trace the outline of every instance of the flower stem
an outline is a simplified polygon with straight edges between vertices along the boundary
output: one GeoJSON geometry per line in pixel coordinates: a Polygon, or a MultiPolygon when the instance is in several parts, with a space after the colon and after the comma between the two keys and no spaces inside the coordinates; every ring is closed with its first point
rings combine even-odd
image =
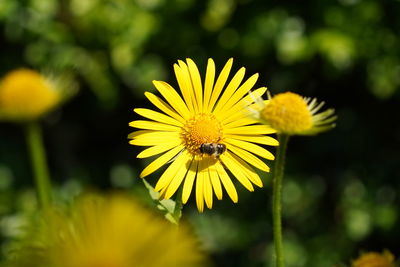
{"type": "Polygon", "coordinates": [[[42,208],[46,207],[50,204],[51,198],[51,189],[49,173],[47,164],[45,151],[43,143],[42,132],[40,126],[37,121],[27,122],[26,129],[26,138],[29,150],[30,158],[34,175],[35,181],[38,200],[39,204],[42,208]]]}
{"type": "Polygon", "coordinates": [[[288,142],[289,136],[285,134],[278,134],[279,147],[277,149],[277,156],[275,166],[273,181],[273,230],[275,250],[276,267],[285,267],[284,261],[283,248],[282,234],[281,211],[282,187],[282,183],[284,171],[285,156],[288,142]]]}

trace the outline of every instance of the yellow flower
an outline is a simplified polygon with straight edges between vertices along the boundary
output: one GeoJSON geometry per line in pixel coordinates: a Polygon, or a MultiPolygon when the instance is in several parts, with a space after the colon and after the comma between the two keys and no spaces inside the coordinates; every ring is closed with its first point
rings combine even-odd
{"type": "Polygon", "coordinates": [[[35,71],[27,69],[20,69],[8,73],[3,79],[0,84],[0,120],[23,121],[37,119],[58,105],[61,101],[60,92],[56,90],[51,82],[35,71]]]}
{"type": "MultiPolygon", "coordinates": [[[[259,77],[256,73],[242,84],[246,69],[242,67],[225,87],[234,60],[229,59],[217,79],[214,61],[209,58],[204,83],[204,88],[197,66],[190,58],[186,62],[180,61],[173,66],[182,97],[168,83],[161,81],[152,81],[156,88],[165,100],[147,91],[145,95],[161,112],[140,108],[134,109],[135,112],[150,120],[139,120],[131,122],[130,126],[141,129],[129,135],[131,145],[151,146],[138,154],[138,158],[145,158],[160,155],[140,173],[142,178],[154,172],[165,164],[172,162],[161,176],[154,189],[161,193],[162,198],[169,199],[183,183],[182,200],[183,204],[187,202],[194,184],[196,188],[196,199],[198,211],[204,211],[204,201],[208,208],[212,208],[214,192],[218,200],[223,198],[223,186],[234,203],[238,201],[238,196],[227,170],[231,172],[242,185],[250,191],[254,191],[253,184],[262,188],[262,182],[254,167],[265,172],[269,172],[269,167],[257,157],[273,160],[275,156],[257,144],[277,146],[278,142],[274,139],[264,135],[276,132],[271,127],[258,124],[255,119],[248,117],[249,111],[244,107],[254,105],[251,97],[247,93],[254,85],[259,77]]],[[[263,87],[254,91],[255,95],[260,97],[267,89],[263,87]]]]}
{"type": "Polygon", "coordinates": [[[203,266],[205,257],[200,251],[196,240],[190,233],[184,224],[180,224],[179,228],[162,218],[145,209],[132,199],[126,196],[118,195],[103,197],[96,195],[88,195],[83,197],[67,209],[54,209],[43,213],[41,219],[30,226],[31,230],[21,244],[9,266],[27,267],[32,266],[61,267],[133,267],[140,266],[153,267],[164,266],[168,267],[183,266],[203,266]]]}
{"type": "Polygon", "coordinates": [[[392,255],[389,251],[385,250],[383,253],[371,252],[363,254],[357,259],[353,261],[351,266],[354,267],[395,267],[394,258],[393,253],[392,255]]]}
{"type": "Polygon", "coordinates": [[[264,101],[260,98],[255,99],[259,105],[258,109],[253,109],[253,114],[255,114],[258,119],[274,128],[279,133],[290,135],[312,135],[331,129],[336,125],[333,123],[336,119],[333,109],[329,109],[323,112],[318,113],[324,104],[324,101],[318,104],[316,99],[306,98],[291,92],[287,92],[278,94],[266,101],[264,101]]]}

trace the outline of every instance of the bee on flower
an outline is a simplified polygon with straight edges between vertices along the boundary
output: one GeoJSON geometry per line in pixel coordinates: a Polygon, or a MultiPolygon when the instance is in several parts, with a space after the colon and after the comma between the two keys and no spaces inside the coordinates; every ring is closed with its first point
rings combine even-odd
{"type": "MultiPolygon", "coordinates": [[[[146,119],[130,122],[130,126],[139,129],[129,135],[131,145],[148,146],[136,157],[140,158],[157,157],[141,172],[140,177],[144,178],[170,162],[156,184],[155,189],[165,199],[171,198],[181,186],[182,188],[182,202],[186,204],[194,186],[197,206],[201,213],[204,209],[204,202],[208,208],[212,208],[214,193],[218,200],[222,199],[224,188],[233,202],[238,202],[238,194],[230,176],[235,177],[242,185],[250,191],[254,190],[254,185],[262,188],[263,184],[255,168],[268,173],[269,168],[260,158],[274,160],[274,155],[260,145],[278,146],[277,140],[266,135],[275,133],[274,129],[269,126],[259,124],[255,119],[249,117],[249,112],[246,108],[255,105],[253,100],[248,94],[255,84],[259,74],[255,74],[244,81],[245,68],[239,69],[232,78],[228,81],[233,62],[230,58],[218,76],[213,59],[208,60],[204,82],[196,65],[190,58],[185,62],[180,60],[173,66],[178,83],[180,94],[168,83],[161,81],[153,81],[154,85],[162,97],[149,92],[144,93],[147,98],[159,111],[139,107],[133,110],[146,119]]],[[[262,87],[254,90],[253,94],[260,97],[266,92],[266,88],[262,87]]]]}

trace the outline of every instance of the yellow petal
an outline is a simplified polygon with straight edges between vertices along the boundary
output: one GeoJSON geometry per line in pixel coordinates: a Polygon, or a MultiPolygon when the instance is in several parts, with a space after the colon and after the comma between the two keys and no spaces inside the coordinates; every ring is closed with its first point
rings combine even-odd
{"type": "Polygon", "coordinates": [[[176,132],[180,131],[180,127],[178,127],[166,124],[150,121],[138,120],[137,121],[133,121],[129,123],[129,126],[141,129],[153,130],[162,131],[172,131],[176,132]]]}
{"type": "Polygon", "coordinates": [[[223,195],[221,184],[221,182],[218,176],[217,170],[216,169],[215,164],[211,164],[209,168],[209,174],[212,185],[217,199],[221,200],[223,195]]]}
{"type": "Polygon", "coordinates": [[[200,171],[198,174],[197,172],[196,183],[196,201],[199,212],[203,212],[204,210],[204,195],[203,191],[204,187],[203,176],[200,171]]]}
{"type": "Polygon", "coordinates": [[[183,145],[180,145],[162,155],[149,164],[141,173],[140,176],[140,178],[147,176],[155,171],[165,164],[172,158],[180,152],[184,147],[183,145]]]}
{"type": "Polygon", "coordinates": [[[146,118],[151,120],[156,121],[167,124],[174,125],[180,127],[184,126],[183,125],[182,123],[175,119],[171,117],[166,115],[149,109],[141,108],[137,108],[133,111],[140,115],[146,118]]]}
{"type": "Polygon", "coordinates": [[[190,163],[189,171],[185,179],[182,195],[182,202],[183,204],[187,203],[188,200],[192,190],[194,181],[196,176],[198,164],[200,162],[197,160],[192,160],[191,165],[190,163]]]}
{"type": "Polygon", "coordinates": [[[224,130],[224,134],[236,134],[247,135],[266,134],[271,134],[276,132],[274,129],[269,126],[265,125],[250,125],[248,126],[247,126],[232,128],[224,130]]]}
{"type": "Polygon", "coordinates": [[[207,157],[202,160],[203,164],[204,165],[200,167],[201,171],[201,175],[203,176],[204,194],[205,201],[208,208],[210,209],[212,208],[213,200],[213,192],[208,170],[210,162],[209,161],[208,157],[207,157]]]}
{"type": "Polygon", "coordinates": [[[233,118],[237,118],[238,115],[243,116],[243,114],[247,114],[248,110],[244,110],[247,106],[251,105],[257,97],[261,97],[267,90],[267,88],[263,87],[255,90],[250,94],[244,97],[238,102],[229,109],[229,112],[218,112],[214,114],[220,119],[221,123],[225,124],[230,122],[231,121],[236,120],[233,118]]]}
{"type": "Polygon", "coordinates": [[[226,152],[220,156],[220,158],[223,163],[230,171],[243,186],[250,191],[254,191],[254,188],[251,183],[245,175],[241,169],[239,165],[235,164],[235,162],[233,161],[231,156],[229,156],[229,151],[226,152]]]}
{"type": "Polygon", "coordinates": [[[187,106],[180,96],[179,95],[174,88],[171,87],[168,83],[161,81],[153,81],[153,83],[158,91],[160,92],[167,101],[182,117],[186,119],[190,117],[190,113],[187,106]]]}
{"type": "Polygon", "coordinates": [[[228,60],[220,74],[215,84],[214,90],[212,92],[211,98],[209,103],[207,112],[211,112],[227,80],[233,63],[233,59],[232,58],[228,60]]]}
{"type": "Polygon", "coordinates": [[[261,160],[260,159],[249,152],[238,147],[232,146],[229,144],[227,144],[227,149],[239,156],[240,158],[257,168],[265,172],[269,172],[270,168],[261,160]]]}
{"type": "Polygon", "coordinates": [[[182,142],[178,141],[174,143],[172,142],[165,143],[153,146],[144,150],[137,155],[137,158],[145,158],[153,156],[164,152],[173,148],[181,143],[182,142]]]}
{"type": "Polygon", "coordinates": [[[231,97],[221,110],[222,114],[223,113],[231,109],[231,107],[235,105],[244,95],[248,93],[255,84],[258,78],[258,73],[257,73],[253,75],[248,79],[247,79],[245,83],[243,83],[231,97]]]}
{"type": "Polygon", "coordinates": [[[179,86],[180,90],[182,94],[186,104],[190,112],[193,113],[195,110],[195,105],[193,102],[194,98],[193,94],[193,90],[189,75],[186,64],[182,61],[180,60],[178,61],[179,65],[174,63],[174,67],[175,75],[177,79],[179,86]]]}
{"type": "Polygon", "coordinates": [[[137,140],[144,140],[151,141],[155,142],[155,144],[162,142],[168,142],[171,140],[176,140],[180,139],[180,133],[178,132],[166,132],[160,131],[144,130],[140,130],[132,133],[128,135],[128,139],[129,138],[137,140]]]}
{"type": "Polygon", "coordinates": [[[196,65],[189,57],[187,60],[187,64],[189,71],[193,87],[197,105],[198,109],[196,110],[202,111],[203,109],[203,101],[202,97],[203,91],[202,84],[200,74],[196,65]]]}
{"type": "Polygon", "coordinates": [[[174,118],[182,123],[185,123],[185,119],[174,110],[169,104],[165,103],[162,99],[155,95],[149,92],[144,92],[145,95],[151,103],[162,111],[166,114],[174,118]]]}
{"type": "Polygon", "coordinates": [[[159,191],[162,189],[167,187],[174,178],[174,177],[180,169],[185,169],[185,164],[190,160],[184,150],[183,152],[179,154],[176,158],[160,177],[155,187],[155,191],[159,191]]]}
{"type": "Polygon", "coordinates": [[[262,187],[263,185],[263,184],[259,176],[250,165],[249,165],[244,161],[238,157],[234,154],[232,153],[230,153],[226,156],[231,157],[232,157],[232,160],[237,164],[246,176],[251,182],[259,187],[262,187]]]}
{"type": "Polygon", "coordinates": [[[225,138],[224,140],[225,142],[244,149],[257,155],[266,159],[270,160],[274,160],[275,157],[274,156],[272,153],[258,145],[248,142],[230,138],[225,138]]]}
{"type": "Polygon", "coordinates": [[[231,128],[232,128],[249,125],[258,123],[258,121],[250,117],[242,117],[242,118],[235,120],[227,124],[224,124],[224,129],[231,128]]]}
{"type": "Polygon", "coordinates": [[[229,176],[220,162],[217,162],[215,165],[217,171],[223,185],[227,193],[234,203],[237,203],[238,201],[238,195],[234,185],[231,180],[229,176]]]}
{"type": "Polygon", "coordinates": [[[245,74],[245,68],[243,67],[239,69],[239,70],[234,76],[226,88],[224,92],[220,98],[213,112],[217,112],[221,109],[223,108],[223,107],[232,96],[236,90],[239,86],[243,79],[245,74]]]}
{"type": "Polygon", "coordinates": [[[266,163],[256,156],[248,151],[235,146],[230,146],[232,145],[227,144],[227,148],[228,146],[230,150],[231,151],[235,154],[240,158],[248,163],[261,170],[265,172],[269,172],[270,170],[270,168],[266,163]]]}
{"type": "Polygon", "coordinates": [[[182,155],[182,157],[186,157],[186,159],[182,161],[182,163],[177,167],[178,169],[177,173],[173,176],[173,178],[168,186],[168,187],[165,194],[165,198],[168,199],[175,193],[181,184],[185,177],[187,173],[189,165],[190,155],[185,151],[182,153],[187,155],[182,155]]]}
{"type": "Polygon", "coordinates": [[[189,93],[189,94],[191,98],[191,101],[193,105],[193,111],[191,112],[198,113],[199,111],[198,106],[193,85],[190,74],[189,69],[187,65],[184,61],[180,60],[178,60],[179,66],[181,70],[182,76],[184,79],[185,83],[185,87],[180,89],[185,90],[189,93]]]}
{"type": "Polygon", "coordinates": [[[257,143],[265,145],[274,146],[278,146],[279,144],[279,143],[275,138],[268,136],[263,136],[237,135],[228,135],[224,136],[227,138],[231,138],[250,142],[257,143]]]}
{"type": "Polygon", "coordinates": [[[207,111],[208,110],[211,94],[214,83],[215,77],[215,66],[214,61],[210,58],[208,61],[206,73],[205,83],[204,94],[204,107],[203,112],[207,111]]]}

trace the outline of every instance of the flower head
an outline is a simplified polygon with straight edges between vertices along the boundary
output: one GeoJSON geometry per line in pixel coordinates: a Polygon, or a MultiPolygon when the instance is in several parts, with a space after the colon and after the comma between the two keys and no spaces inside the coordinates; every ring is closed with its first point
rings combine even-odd
{"type": "Polygon", "coordinates": [[[104,197],[96,195],[86,195],[67,209],[53,209],[43,213],[39,220],[30,225],[32,229],[21,243],[19,249],[15,251],[14,258],[9,265],[21,267],[36,266],[59,267],[121,267],[144,266],[148,267],[165,266],[169,267],[180,266],[199,266],[203,263],[204,256],[197,247],[197,242],[190,234],[184,224],[177,228],[162,218],[145,209],[130,197],[119,195],[104,197]]]}
{"type": "MultiPolygon", "coordinates": [[[[186,62],[180,61],[174,65],[175,74],[178,82],[181,95],[167,83],[162,81],[152,81],[156,88],[165,100],[147,91],[145,95],[161,112],[137,107],[134,111],[149,120],[139,120],[131,122],[130,126],[141,129],[129,135],[131,145],[151,146],[138,154],[139,159],[158,155],[156,159],[143,170],[140,176],[144,177],[154,172],[167,163],[172,162],[161,176],[154,189],[161,193],[162,198],[169,199],[183,183],[182,202],[186,203],[190,195],[194,184],[196,188],[196,200],[199,211],[203,211],[205,202],[208,208],[212,207],[214,193],[218,199],[222,199],[223,186],[234,203],[238,201],[237,192],[227,170],[246,188],[250,191],[254,190],[253,183],[260,188],[263,184],[254,167],[268,173],[269,168],[259,157],[271,160],[275,157],[267,150],[257,144],[277,146],[279,142],[264,134],[270,134],[276,131],[270,127],[258,124],[256,120],[249,117],[249,111],[245,108],[254,105],[251,97],[247,94],[257,81],[258,74],[255,74],[242,83],[245,73],[245,68],[241,68],[226,86],[233,60],[229,59],[220,74],[216,77],[214,61],[209,58],[204,82],[204,86],[196,65],[190,58],[186,62]]],[[[263,87],[255,90],[254,94],[260,97],[267,90],[263,87]]]]}
{"type": "Polygon", "coordinates": [[[18,69],[7,74],[0,83],[0,119],[4,120],[19,121],[33,120],[40,117],[55,107],[61,102],[62,98],[60,93],[50,81],[35,71],[27,69],[18,69]]]}
{"type": "Polygon", "coordinates": [[[357,259],[353,261],[351,266],[354,267],[395,267],[394,258],[393,254],[390,253],[390,252],[386,250],[382,253],[372,252],[370,252],[363,254],[357,259]]]}
{"type": "Polygon", "coordinates": [[[336,125],[333,123],[336,119],[333,109],[329,109],[323,112],[318,113],[324,104],[324,101],[318,104],[316,99],[306,98],[291,92],[278,94],[266,101],[264,101],[260,98],[258,98],[259,108],[253,111],[258,119],[269,125],[280,133],[291,135],[311,135],[331,129],[336,125]]]}

